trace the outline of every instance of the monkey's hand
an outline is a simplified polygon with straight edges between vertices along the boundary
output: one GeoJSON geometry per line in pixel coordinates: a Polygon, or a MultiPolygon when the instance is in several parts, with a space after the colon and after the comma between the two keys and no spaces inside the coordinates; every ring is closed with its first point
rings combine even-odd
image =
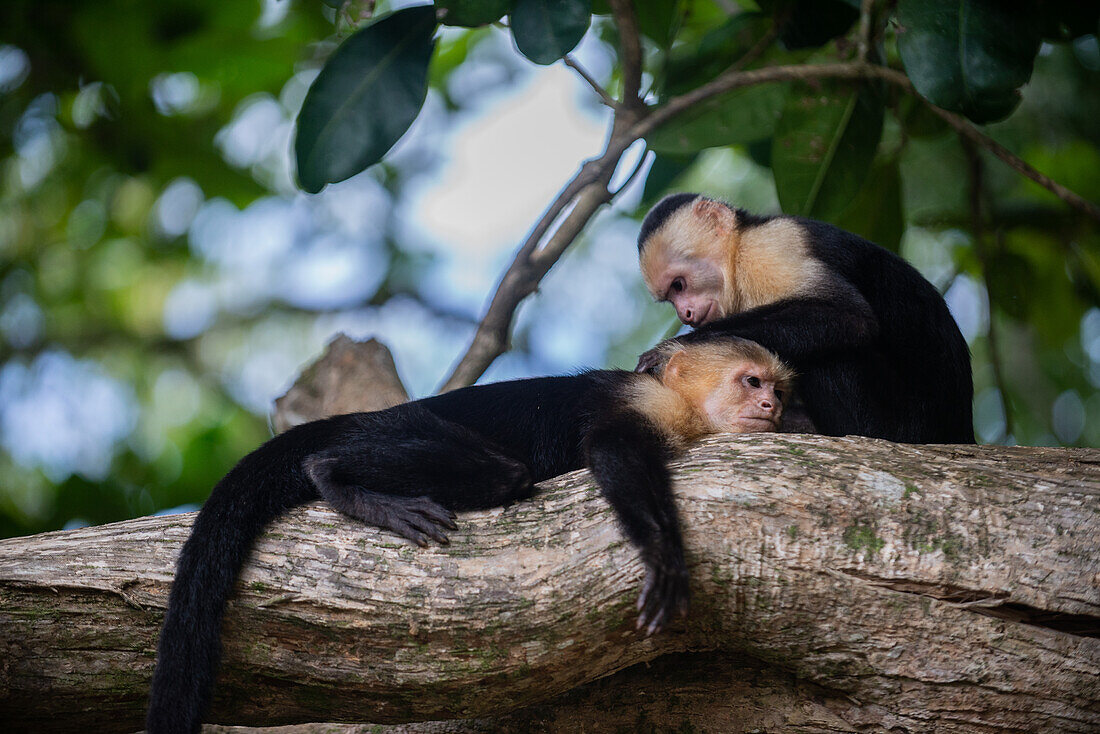
{"type": "Polygon", "coordinates": [[[645,631],[645,635],[649,636],[659,631],[676,616],[685,616],[688,610],[690,594],[688,573],[682,555],[678,558],[661,559],[655,558],[646,560],[646,573],[642,590],[637,603],[639,614],[636,624],[636,629],[645,631]]]}
{"type": "Polygon", "coordinates": [[[640,356],[634,372],[640,373],[651,373],[659,375],[671,355],[678,350],[680,343],[675,339],[670,339],[660,343],[640,356]]]}
{"type": "Polygon", "coordinates": [[[375,495],[372,499],[369,519],[361,518],[368,523],[394,532],[401,536],[413,541],[422,547],[428,546],[429,538],[443,545],[449,544],[449,538],[442,532],[442,528],[457,529],[455,514],[427,497],[407,497],[383,495],[375,495]]]}

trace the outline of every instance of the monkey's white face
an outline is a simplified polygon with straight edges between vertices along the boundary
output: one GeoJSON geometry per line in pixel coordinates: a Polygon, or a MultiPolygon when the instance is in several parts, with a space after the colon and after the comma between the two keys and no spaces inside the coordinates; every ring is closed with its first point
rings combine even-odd
{"type": "Polygon", "coordinates": [[[716,429],[724,432],[741,433],[778,431],[783,410],[784,391],[769,371],[752,362],[742,362],[729,370],[722,380],[704,401],[703,409],[716,429]]]}
{"type": "Polygon", "coordinates": [[[684,258],[669,262],[655,274],[650,287],[658,299],[670,302],[674,307],[680,320],[690,326],[697,327],[724,316],[723,299],[726,284],[722,269],[708,258],[684,258]]]}

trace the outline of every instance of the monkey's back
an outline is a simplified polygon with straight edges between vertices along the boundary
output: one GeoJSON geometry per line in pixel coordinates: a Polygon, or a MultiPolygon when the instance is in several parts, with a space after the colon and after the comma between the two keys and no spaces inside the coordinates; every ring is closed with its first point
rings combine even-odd
{"type": "Polygon", "coordinates": [[[531,378],[471,386],[415,402],[442,419],[457,423],[478,432],[530,467],[533,481],[537,482],[585,466],[581,443],[594,414],[604,409],[634,373],[621,371],[589,371],[577,375],[531,378]]]}
{"type": "Polygon", "coordinates": [[[885,401],[907,401],[914,425],[919,424],[921,434],[934,429],[940,442],[974,442],[972,411],[973,387],[969,348],[941,294],[910,264],[898,255],[858,236],[820,222],[801,220],[811,232],[814,254],[855,287],[870,305],[879,324],[879,333],[873,348],[881,351],[885,359],[877,361],[885,368],[875,379],[885,401]]]}

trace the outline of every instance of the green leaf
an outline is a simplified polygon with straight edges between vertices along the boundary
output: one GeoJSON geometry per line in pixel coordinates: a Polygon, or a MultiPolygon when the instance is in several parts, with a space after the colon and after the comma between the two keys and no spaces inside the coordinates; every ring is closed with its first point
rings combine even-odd
{"type": "Polygon", "coordinates": [[[349,37],[330,58],[310,88],[298,117],[295,150],[300,184],[307,192],[316,193],[329,183],[345,180],[379,161],[415,120],[426,96],[428,67],[434,45],[435,9],[431,5],[406,8],[379,19],[349,37]]]}
{"type": "Polygon", "coordinates": [[[634,5],[640,32],[652,40],[661,48],[668,48],[678,29],[681,4],[681,0],[635,0],[634,5]]]}
{"type": "Polygon", "coordinates": [[[591,9],[591,0],[516,0],[510,16],[512,33],[518,48],[522,54],[535,63],[544,65],[553,63],[573,49],[585,34],[590,23],[591,9]]]}
{"type": "Polygon", "coordinates": [[[783,84],[766,84],[739,89],[700,104],[677,116],[647,137],[647,142],[654,151],[670,154],[687,154],[711,147],[752,142],[772,135],[784,103],[787,86],[783,84]]]}
{"type": "Polygon", "coordinates": [[[663,95],[679,95],[712,80],[728,68],[764,36],[773,21],[761,13],[741,12],[696,39],[686,39],[670,50],[663,95]]]}
{"type": "Polygon", "coordinates": [[[1040,41],[1041,24],[1031,10],[1031,4],[997,2],[993,0],[901,0],[898,9],[898,48],[907,72],[919,93],[940,107],[958,112],[979,123],[995,121],[1008,116],[1020,102],[1019,88],[1030,79],[1034,60],[1040,41]]]}
{"type": "Polygon", "coordinates": [[[879,88],[873,85],[832,83],[813,88],[803,85],[793,87],[787,98],[773,138],[772,165],[780,204],[784,212],[830,220],[843,211],[859,191],[868,173],[881,135],[884,112],[879,88]]]}
{"type": "Polygon", "coordinates": [[[854,4],[843,0],[789,0],[775,4],[775,14],[777,18],[786,18],[780,33],[780,39],[788,49],[815,48],[822,46],[832,39],[845,34],[859,16],[858,2],[854,4]]]}
{"type": "Polygon", "coordinates": [[[485,25],[495,22],[508,13],[511,4],[509,0],[436,0],[435,5],[441,12],[439,16],[440,22],[449,26],[476,27],[485,25]]]}
{"type": "Polygon", "coordinates": [[[844,229],[854,233],[897,253],[905,227],[903,212],[901,176],[897,157],[876,161],[858,194],[840,216],[835,219],[834,223],[844,229]]]}
{"type": "Polygon", "coordinates": [[[946,122],[932,111],[925,102],[913,95],[903,95],[898,101],[895,110],[897,118],[908,137],[920,139],[925,138],[937,138],[947,133],[951,129],[946,122]]]}

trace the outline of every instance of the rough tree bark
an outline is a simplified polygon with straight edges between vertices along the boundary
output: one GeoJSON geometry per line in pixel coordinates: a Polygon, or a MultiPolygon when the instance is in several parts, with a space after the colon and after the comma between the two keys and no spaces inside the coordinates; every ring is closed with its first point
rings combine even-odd
{"type": "MultiPolygon", "coordinates": [[[[212,721],[259,725],[327,720],[395,722],[503,716],[502,725],[534,712],[565,721],[583,711],[628,717],[673,715],[692,723],[691,694],[729,712],[744,704],[762,717],[761,690],[774,691],[772,731],[896,730],[901,731],[1098,731],[1100,725],[1100,469],[1100,450],[906,446],[865,439],[757,435],[708,439],[676,467],[676,478],[694,591],[690,617],[659,636],[643,640],[632,627],[642,568],[584,471],[547,482],[535,499],[501,510],[464,515],[450,547],[422,550],[314,504],[275,523],[258,543],[226,616],[224,661],[212,721]],[[626,685],[596,683],[570,695],[565,692],[625,668],[672,653],[680,657],[656,665],[656,678],[628,670],[626,685]],[[717,651],[700,659],[683,653],[717,651]]],[[[43,731],[131,731],[139,727],[174,559],[193,518],[179,515],[0,541],[0,718],[20,729],[43,731]]],[[[468,723],[405,730],[476,730],[468,723]]]]}

